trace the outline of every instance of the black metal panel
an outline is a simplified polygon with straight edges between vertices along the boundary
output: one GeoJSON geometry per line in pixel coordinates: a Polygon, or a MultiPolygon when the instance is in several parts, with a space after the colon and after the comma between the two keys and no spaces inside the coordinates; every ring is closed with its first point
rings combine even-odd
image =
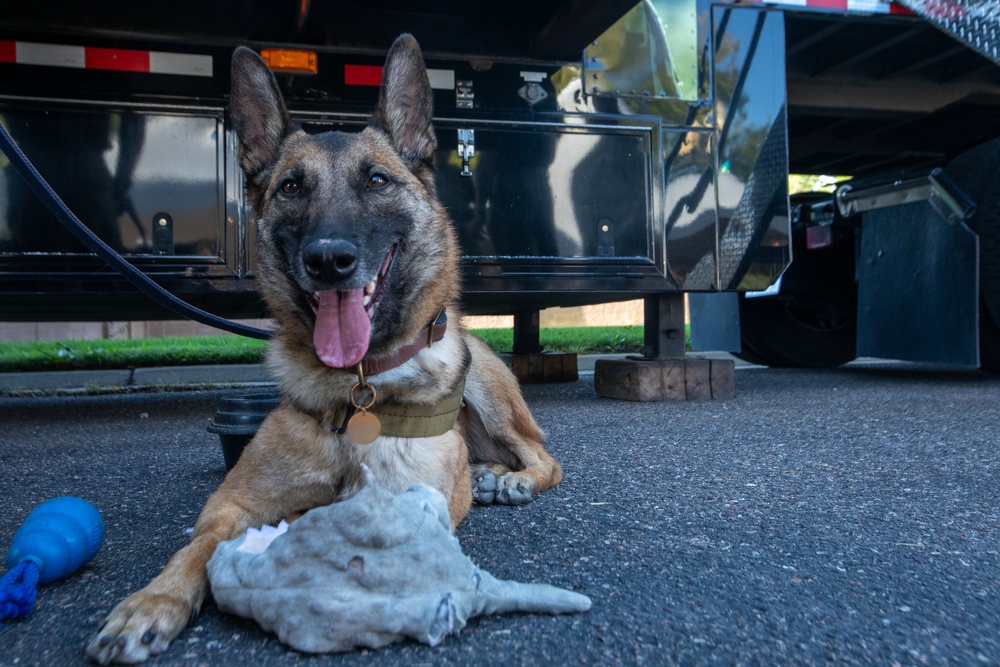
{"type": "MultiPolygon", "coordinates": [[[[222,121],[221,109],[213,114],[147,112],[143,110],[102,108],[70,109],[49,105],[1,105],[0,116],[15,140],[47,181],[94,233],[119,252],[137,259],[156,256],[162,271],[169,271],[166,258],[175,258],[178,273],[191,262],[234,263],[232,248],[227,248],[223,220],[224,211],[222,121]]],[[[37,254],[58,255],[87,252],[42,205],[10,166],[0,169],[0,274],[27,262],[38,263],[37,254]]]]}
{"type": "Polygon", "coordinates": [[[460,175],[451,124],[438,122],[439,147],[436,176],[438,189],[458,229],[465,259],[503,265],[508,258],[628,258],[645,263],[654,263],[648,224],[652,220],[651,163],[652,136],[657,124],[571,127],[557,124],[489,125],[475,124],[475,152],[469,177],[460,175]],[[601,250],[612,247],[613,255],[601,250]],[[599,241],[602,234],[612,240],[599,241]]]}
{"type": "Polygon", "coordinates": [[[858,355],[979,367],[978,322],[978,237],[964,225],[949,226],[924,202],[877,210],[864,214],[859,261],[858,355]]]}

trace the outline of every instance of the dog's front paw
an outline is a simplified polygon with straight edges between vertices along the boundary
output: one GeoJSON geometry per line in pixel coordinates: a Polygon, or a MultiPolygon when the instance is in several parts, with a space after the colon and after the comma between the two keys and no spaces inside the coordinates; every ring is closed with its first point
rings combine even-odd
{"type": "Polygon", "coordinates": [[[473,499],[480,504],[522,505],[531,501],[536,493],[536,484],[533,478],[522,471],[512,471],[499,464],[480,464],[472,466],[472,483],[473,499]]]}
{"type": "Polygon", "coordinates": [[[473,499],[475,502],[486,505],[493,503],[496,497],[497,483],[497,477],[493,472],[486,468],[481,468],[473,471],[472,487],[473,499]]]}
{"type": "Polygon", "coordinates": [[[114,662],[132,664],[141,662],[164,651],[172,640],[177,636],[190,620],[193,610],[189,604],[170,596],[139,591],[122,601],[111,613],[103,626],[90,641],[86,649],[88,655],[94,660],[104,665],[114,662]]]}
{"type": "Polygon", "coordinates": [[[531,502],[535,494],[535,483],[533,479],[519,472],[509,472],[498,477],[496,494],[494,502],[498,504],[511,505],[522,505],[531,502]]]}

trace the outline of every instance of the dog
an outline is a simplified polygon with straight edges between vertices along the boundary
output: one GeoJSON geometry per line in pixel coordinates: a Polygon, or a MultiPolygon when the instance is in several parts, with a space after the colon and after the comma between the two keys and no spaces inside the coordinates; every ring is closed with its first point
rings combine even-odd
{"type": "Polygon", "coordinates": [[[274,76],[253,50],[238,48],[232,60],[231,119],[239,141],[239,159],[258,229],[259,287],[276,325],[265,361],[282,390],[282,403],[268,416],[218,490],[211,495],[197,521],[190,543],[179,551],[152,582],[117,605],[86,648],[97,662],[140,662],[163,651],[200,609],[208,588],[206,565],[220,541],[233,539],[253,528],[351,497],[364,486],[363,464],[380,484],[399,493],[420,482],[444,494],[454,530],[473,503],[522,504],[561,481],[561,468],[543,446],[543,433],[532,416],[510,371],[486,346],[463,330],[460,310],[460,251],[456,232],[436,194],[432,160],[437,141],[432,126],[432,94],[419,46],[411,35],[400,35],[387,55],[376,111],[363,131],[306,134],[292,122],[274,76]]]}

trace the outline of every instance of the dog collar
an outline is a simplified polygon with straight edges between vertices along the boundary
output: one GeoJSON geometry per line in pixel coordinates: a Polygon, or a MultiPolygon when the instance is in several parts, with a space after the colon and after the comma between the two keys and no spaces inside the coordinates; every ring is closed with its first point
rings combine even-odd
{"type": "MultiPolygon", "coordinates": [[[[423,437],[432,437],[444,434],[453,428],[463,403],[465,383],[464,379],[453,391],[435,403],[430,405],[414,404],[404,404],[385,402],[366,410],[377,417],[381,425],[380,436],[412,438],[423,437]]],[[[352,404],[341,406],[318,419],[321,426],[338,434],[344,434],[347,430],[348,421],[358,411],[352,404]]]]}
{"type": "MultiPolygon", "coordinates": [[[[412,341],[389,356],[375,359],[363,359],[354,370],[358,373],[359,383],[350,392],[350,402],[315,418],[323,428],[341,435],[348,431],[349,422],[356,416],[374,418],[375,428],[373,438],[377,436],[400,437],[432,437],[444,434],[453,428],[463,403],[464,391],[464,377],[456,389],[435,403],[430,405],[383,402],[374,408],[376,390],[367,382],[366,377],[397,368],[416,356],[420,351],[443,339],[447,329],[447,314],[443,309],[434,322],[422,328],[412,341]],[[366,386],[372,390],[372,400],[366,407],[355,403],[354,390],[361,386],[366,386]]],[[[362,439],[361,443],[366,444],[372,440],[362,439]]]]}
{"type": "Polygon", "coordinates": [[[433,323],[427,325],[418,333],[412,341],[389,356],[374,359],[366,358],[362,359],[361,364],[365,376],[372,376],[398,367],[410,360],[423,349],[443,339],[447,329],[447,317],[446,312],[442,311],[433,323]]]}

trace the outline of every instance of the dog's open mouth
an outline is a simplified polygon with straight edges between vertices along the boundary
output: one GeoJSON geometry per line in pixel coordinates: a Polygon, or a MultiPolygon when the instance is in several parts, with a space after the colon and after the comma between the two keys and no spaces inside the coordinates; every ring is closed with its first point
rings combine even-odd
{"type": "Polygon", "coordinates": [[[325,365],[335,368],[347,368],[356,366],[366,354],[369,343],[373,316],[383,294],[394,256],[395,246],[391,246],[378,273],[366,286],[352,290],[330,290],[308,293],[307,298],[316,316],[313,339],[317,356],[325,365]]]}

